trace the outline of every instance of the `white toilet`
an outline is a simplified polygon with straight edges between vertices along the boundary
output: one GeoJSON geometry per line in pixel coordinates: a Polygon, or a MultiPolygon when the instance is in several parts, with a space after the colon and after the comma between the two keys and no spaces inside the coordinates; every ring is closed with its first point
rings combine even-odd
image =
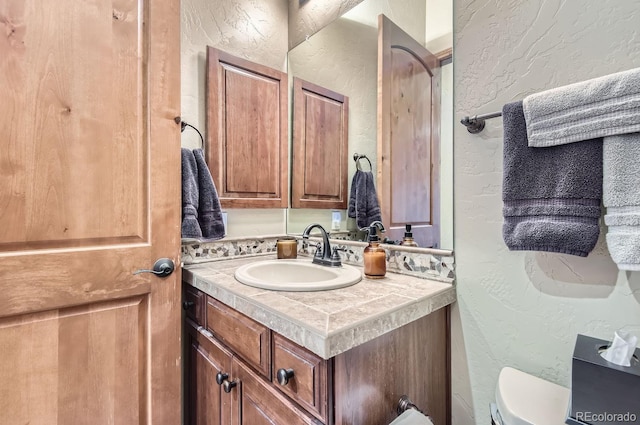
{"type": "Polygon", "coordinates": [[[496,389],[496,402],[491,409],[493,423],[497,425],[564,425],[568,409],[570,390],[558,385],[509,367],[504,367],[500,373],[496,389]]]}

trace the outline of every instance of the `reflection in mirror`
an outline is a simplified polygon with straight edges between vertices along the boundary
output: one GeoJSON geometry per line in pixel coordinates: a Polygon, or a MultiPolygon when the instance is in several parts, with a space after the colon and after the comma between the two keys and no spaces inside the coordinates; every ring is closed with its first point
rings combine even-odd
{"type": "MultiPolygon", "coordinates": [[[[356,163],[353,159],[353,153],[366,155],[372,164],[372,171],[375,176],[378,170],[377,123],[378,67],[378,15],[383,13],[413,38],[423,44],[428,32],[426,28],[427,8],[425,0],[409,0],[401,2],[391,2],[379,0],[365,0],[290,51],[288,57],[288,72],[290,80],[297,77],[349,97],[348,148],[348,183],[350,187],[352,177],[356,170],[356,163]]],[[[452,143],[452,63],[442,62],[441,85],[442,89],[441,116],[440,188],[441,192],[441,243],[439,247],[453,250],[452,143]]],[[[306,225],[312,222],[318,222],[328,229],[332,229],[332,237],[345,238],[362,238],[362,232],[358,232],[354,219],[347,219],[347,210],[295,209],[287,210],[287,233],[301,233],[306,225]],[[341,219],[336,223],[336,211],[341,219]]],[[[299,177],[293,174],[292,179],[299,177]]]]}

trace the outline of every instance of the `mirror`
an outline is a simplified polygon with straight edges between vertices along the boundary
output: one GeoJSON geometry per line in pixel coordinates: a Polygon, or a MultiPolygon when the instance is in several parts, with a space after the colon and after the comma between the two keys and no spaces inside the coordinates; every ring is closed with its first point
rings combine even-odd
{"type": "MultiPolygon", "coordinates": [[[[372,173],[377,174],[377,94],[378,14],[384,14],[420,43],[426,39],[427,5],[425,0],[409,0],[401,2],[391,2],[379,0],[365,0],[289,51],[288,58],[288,72],[290,80],[297,77],[349,97],[348,174],[349,186],[357,165],[353,158],[353,153],[364,154],[371,162],[372,173]]],[[[444,61],[441,70],[441,144],[440,149],[441,225],[440,248],[453,249],[453,140],[452,63],[444,61]]],[[[332,237],[353,238],[356,229],[355,220],[347,218],[346,210],[339,210],[341,217],[338,233],[332,225],[332,210],[300,209],[288,208],[287,213],[287,233],[301,233],[310,222],[318,222],[328,229],[332,229],[332,237]]],[[[368,170],[367,160],[361,162],[363,169],[368,170]]]]}

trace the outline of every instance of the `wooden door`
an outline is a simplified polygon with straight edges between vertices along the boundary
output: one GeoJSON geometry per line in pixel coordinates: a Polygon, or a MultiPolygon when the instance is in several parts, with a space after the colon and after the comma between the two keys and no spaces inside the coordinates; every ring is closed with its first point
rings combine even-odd
{"type": "Polygon", "coordinates": [[[189,321],[187,328],[189,342],[188,346],[189,358],[188,362],[187,387],[185,392],[187,413],[187,423],[191,425],[229,425],[231,417],[231,395],[223,391],[222,386],[216,382],[216,375],[220,373],[227,374],[229,380],[233,380],[231,373],[231,354],[212,338],[205,336],[203,330],[199,331],[194,323],[189,321]]]}
{"type": "Polygon", "coordinates": [[[348,167],[347,163],[348,153],[348,97],[298,78],[294,78],[293,147],[292,208],[322,208],[347,209],[348,167]]]}
{"type": "Polygon", "coordinates": [[[383,222],[387,230],[386,236],[399,241],[404,235],[405,224],[411,224],[415,241],[422,247],[440,247],[440,157],[439,153],[440,135],[440,64],[437,58],[385,16],[379,15],[378,62],[378,169],[377,181],[383,222]]]}
{"type": "Polygon", "coordinates": [[[179,0],[59,0],[55,1],[3,0],[0,4],[0,198],[0,424],[175,424],[180,422],[180,315],[179,270],[164,279],[148,274],[133,275],[134,270],[151,268],[158,257],[169,257],[179,269],[180,219],[180,153],[179,127],[173,119],[179,115],[179,0]]]}

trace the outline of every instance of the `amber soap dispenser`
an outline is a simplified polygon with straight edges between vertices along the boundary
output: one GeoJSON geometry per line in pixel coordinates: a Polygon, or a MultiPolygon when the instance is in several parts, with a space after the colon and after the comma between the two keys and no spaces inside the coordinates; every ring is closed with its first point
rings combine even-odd
{"type": "Polygon", "coordinates": [[[406,224],[405,226],[405,230],[404,237],[400,245],[405,246],[418,247],[418,245],[413,238],[413,235],[411,231],[411,224],[406,224]]]}
{"type": "Polygon", "coordinates": [[[364,268],[365,277],[374,279],[383,278],[386,273],[386,251],[380,247],[380,241],[376,231],[376,227],[379,226],[382,232],[384,229],[380,222],[373,222],[368,229],[368,239],[369,245],[365,247],[363,252],[364,268]]]}

